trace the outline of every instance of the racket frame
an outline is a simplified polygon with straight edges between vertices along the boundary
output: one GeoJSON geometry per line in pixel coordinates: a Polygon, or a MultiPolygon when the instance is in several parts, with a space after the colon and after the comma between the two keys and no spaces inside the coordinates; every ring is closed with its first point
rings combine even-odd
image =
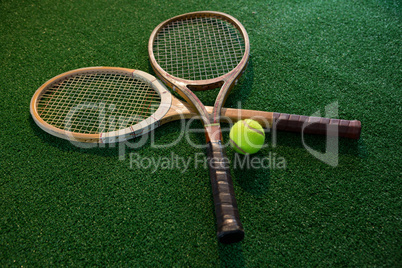
{"type": "Polygon", "coordinates": [[[97,143],[111,143],[124,141],[148,133],[160,125],[162,119],[168,112],[171,107],[172,101],[172,95],[160,81],[153,76],[142,71],[124,68],[112,67],[88,67],[69,71],[59,75],[49,80],[36,90],[30,102],[30,112],[36,124],[43,130],[48,133],[57,137],[76,142],[97,143]],[[152,115],[136,124],[125,128],[109,132],[90,134],[69,131],[54,126],[46,122],[41,116],[38,107],[39,100],[52,86],[69,78],[82,74],[98,74],[100,73],[108,73],[124,75],[138,79],[146,83],[158,93],[161,99],[161,103],[156,111],[152,115]]]}
{"type": "Polygon", "coordinates": [[[215,207],[215,212],[217,224],[217,238],[222,243],[234,243],[243,240],[244,236],[244,231],[241,223],[236,200],[228,161],[222,141],[222,134],[220,126],[221,114],[222,108],[228,95],[247,66],[250,52],[250,47],[248,35],[244,27],[238,20],[231,16],[221,12],[207,11],[189,13],[177,16],[160,23],[152,32],[149,40],[148,51],[151,65],[156,74],[160,78],[171,88],[184,98],[199,115],[204,125],[206,137],[209,170],[215,207]],[[189,80],[173,76],[166,71],[158,64],[153,51],[155,41],[159,33],[166,25],[177,21],[195,18],[198,17],[213,17],[221,19],[229,23],[235,27],[243,38],[244,46],[244,54],[237,66],[227,73],[215,78],[203,80],[189,80]],[[193,92],[193,91],[214,89],[212,88],[220,88],[211,114],[208,112],[205,106],[193,92]]]}
{"type": "Polygon", "coordinates": [[[165,83],[182,97],[192,106],[194,110],[198,112],[204,124],[219,123],[221,110],[225,102],[228,95],[238,79],[242,74],[246,68],[249,60],[250,50],[249,37],[243,25],[235,18],[225,13],[212,11],[198,11],[176,16],[161,23],[153,30],[149,39],[148,50],[151,66],[158,77],[162,79],[165,83]],[[190,80],[177,77],[174,76],[165,71],[157,62],[153,50],[153,45],[157,35],[167,24],[184,19],[200,17],[216,17],[231,23],[239,32],[242,36],[244,41],[244,54],[240,62],[234,69],[227,73],[216,78],[203,80],[190,80]],[[208,112],[198,98],[192,91],[202,91],[217,88],[221,88],[216,99],[212,114],[208,113],[208,112]]]}

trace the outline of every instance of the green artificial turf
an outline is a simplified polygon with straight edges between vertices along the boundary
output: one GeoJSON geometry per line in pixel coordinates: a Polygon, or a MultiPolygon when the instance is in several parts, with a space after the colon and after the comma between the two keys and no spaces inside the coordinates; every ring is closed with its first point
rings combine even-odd
{"type": "MultiPolygon", "coordinates": [[[[133,266],[250,267],[373,266],[396,267],[402,264],[401,213],[401,151],[402,43],[401,2],[388,0],[346,1],[294,0],[278,1],[236,0],[208,1],[126,1],[19,1],[1,0],[0,5],[0,73],[1,107],[0,134],[0,267],[89,266],[133,266]],[[314,157],[305,147],[324,153],[327,147],[325,137],[281,132],[276,135],[267,132],[265,148],[252,157],[258,161],[271,161],[271,168],[240,168],[232,165],[232,174],[241,218],[246,234],[244,241],[233,245],[218,244],[215,234],[215,219],[208,170],[194,160],[205,157],[205,150],[189,144],[204,145],[204,134],[195,132],[202,128],[199,122],[192,122],[188,139],[181,139],[183,122],[174,122],[161,127],[148,139],[137,139],[127,144],[94,148],[81,148],[45,133],[34,123],[29,112],[30,98],[38,87],[53,76],[72,69],[93,66],[110,66],[134,68],[153,73],[148,62],[147,45],[150,34],[159,23],[175,15],[198,10],[212,10],[226,12],[242,22],[249,34],[251,46],[251,59],[246,72],[227,100],[226,106],[260,110],[308,115],[319,114],[326,117],[326,107],[337,105],[338,109],[328,114],[344,119],[359,119],[363,127],[360,140],[340,139],[331,143],[339,152],[335,167],[314,157]],[[190,160],[189,168],[165,166],[159,169],[142,159],[156,159],[163,156],[169,164],[179,159],[190,160]],[[148,167],[136,168],[135,159],[148,167]],[[167,149],[158,146],[178,141],[167,149]]],[[[201,99],[209,104],[213,103],[216,91],[202,93],[201,99]]],[[[229,146],[227,153],[233,164],[239,158],[229,146]]],[[[224,126],[224,140],[228,142],[228,131],[230,124],[224,126]]]]}

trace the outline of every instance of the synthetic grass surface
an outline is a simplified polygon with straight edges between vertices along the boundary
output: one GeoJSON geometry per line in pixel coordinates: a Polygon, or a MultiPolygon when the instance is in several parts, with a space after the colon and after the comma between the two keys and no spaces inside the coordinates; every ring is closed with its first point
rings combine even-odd
{"type": "MultiPolygon", "coordinates": [[[[401,2],[393,1],[149,1],[0,1],[0,81],[1,96],[0,246],[0,265],[5,266],[193,266],[251,267],[264,266],[398,266],[402,263],[401,214],[401,87],[402,83],[401,46],[401,2]],[[251,45],[251,59],[247,70],[227,101],[226,106],[250,109],[309,115],[318,113],[325,117],[326,107],[338,107],[326,115],[346,119],[359,119],[364,127],[359,141],[341,139],[326,146],[325,137],[280,132],[275,136],[267,132],[266,147],[252,157],[271,164],[271,168],[231,167],[241,217],[246,233],[245,241],[234,245],[218,245],[215,235],[215,221],[208,171],[199,160],[205,158],[205,150],[191,145],[204,143],[204,135],[195,131],[202,128],[199,122],[191,123],[188,139],[183,138],[182,122],[169,123],[153,133],[153,139],[137,139],[129,144],[91,148],[82,148],[44,133],[33,121],[29,113],[30,98],[38,87],[53,76],[72,69],[93,66],[111,66],[133,68],[153,73],[147,59],[148,36],[159,23],[173,16],[199,10],[225,11],[242,22],[249,34],[251,45]],[[329,148],[337,148],[339,153],[335,167],[314,157],[307,148],[323,153],[329,148]],[[156,170],[155,164],[142,159],[165,159],[166,165],[156,170]],[[187,170],[184,164],[173,164],[182,161],[190,161],[187,170]],[[173,143],[169,148],[157,146],[173,143]]],[[[212,105],[216,91],[201,93],[203,102],[212,105]]],[[[228,147],[228,157],[234,163],[238,156],[228,147]]],[[[223,138],[228,141],[228,124],[223,138]]]]}

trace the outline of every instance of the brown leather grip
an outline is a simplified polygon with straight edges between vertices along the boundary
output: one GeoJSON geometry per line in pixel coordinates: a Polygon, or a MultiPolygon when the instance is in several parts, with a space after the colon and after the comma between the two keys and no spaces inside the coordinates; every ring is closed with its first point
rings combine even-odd
{"type": "Polygon", "coordinates": [[[307,133],[312,134],[317,134],[331,136],[336,136],[355,139],[359,139],[361,131],[361,122],[357,120],[351,120],[331,119],[327,118],[306,116],[289,114],[281,113],[273,113],[273,123],[272,128],[278,130],[286,131],[307,133]]]}
{"type": "Polygon", "coordinates": [[[233,186],[229,166],[229,162],[226,156],[225,151],[220,141],[209,142],[207,146],[208,158],[208,162],[214,202],[215,206],[215,211],[217,223],[217,235],[219,242],[227,244],[241,241],[244,237],[244,231],[240,220],[233,186]]]}

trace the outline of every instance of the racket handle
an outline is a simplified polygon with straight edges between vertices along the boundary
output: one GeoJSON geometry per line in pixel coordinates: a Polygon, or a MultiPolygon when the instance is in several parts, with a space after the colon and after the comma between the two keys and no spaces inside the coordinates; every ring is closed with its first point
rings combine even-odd
{"type": "Polygon", "coordinates": [[[220,141],[215,141],[213,142],[208,142],[207,148],[208,154],[208,162],[212,187],[216,218],[217,222],[217,237],[220,243],[228,244],[241,241],[244,237],[244,231],[240,219],[232,181],[230,173],[228,158],[226,156],[225,151],[220,141]]]}
{"type": "Polygon", "coordinates": [[[221,113],[222,117],[221,121],[230,121],[228,119],[235,121],[252,118],[260,123],[263,127],[275,130],[324,135],[329,136],[336,136],[354,139],[359,139],[361,131],[361,122],[357,120],[350,120],[334,119],[318,117],[314,117],[282,113],[258,111],[252,110],[242,110],[238,109],[224,108],[221,113]]]}
{"type": "Polygon", "coordinates": [[[351,120],[333,119],[318,117],[312,117],[299,115],[280,113],[273,113],[273,121],[272,128],[278,130],[294,132],[301,132],[305,133],[332,136],[337,136],[354,139],[358,139],[360,137],[361,129],[361,122],[357,120],[351,120]]]}

